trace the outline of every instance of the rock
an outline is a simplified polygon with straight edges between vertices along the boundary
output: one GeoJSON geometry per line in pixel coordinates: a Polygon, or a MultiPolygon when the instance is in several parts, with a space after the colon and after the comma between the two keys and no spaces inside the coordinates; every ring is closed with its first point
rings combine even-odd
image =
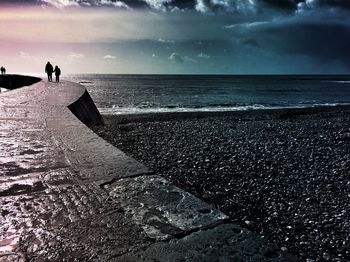
{"type": "Polygon", "coordinates": [[[288,248],[284,246],[282,248],[281,246],[281,251],[286,252],[288,251],[288,248]]]}

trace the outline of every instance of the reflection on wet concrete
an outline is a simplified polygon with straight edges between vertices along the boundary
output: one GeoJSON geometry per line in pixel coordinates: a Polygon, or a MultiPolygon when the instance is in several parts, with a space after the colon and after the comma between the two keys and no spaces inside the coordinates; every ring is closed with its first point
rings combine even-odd
{"type": "Polygon", "coordinates": [[[0,197],[3,196],[8,196],[15,195],[26,194],[34,192],[41,191],[45,190],[46,187],[44,185],[40,180],[30,179],[20,179],[22,180],[17,180],[9,182],[5,182],[0,185],[0,197]]]}
{"type": "Polygon", "coordinates": [[[207,228],[228,219],[223,213],[213,209],[208,205],[204,203],[190,194],[176,187],[163,178],[156,176],[144,176],[142,177],[122,179],[110,185],[108,188],[111,188],[110,194],[113,200],[118,202],[133,215],[133,219],[144,228],[147,235],[151,238],[164,240],[179,235],[184,235],[199,228],[207,228]]]}
{"type": "MultiPolygon", "coordinates": [[[[0,261],[53,261],[72,260],[76,258],[87,261],[97,257],[106,257],[125,253],[134,246],[146,246],[150,244],[142,229],[129,222],[131,217],[121,212],[122,208],[111,202],[110,197],[98,184],[99,180],[110,180],[120,176],[146,173],[147,169],[98,137],[74,116],[67,107],[87,91],[81,86],[71,83],[63,83],[59,85],[40,83],[8,92],[0,94],[0,204],[1,208],[0,219],[0,261]]],[[[84,99],[90,99],[86,94],[84,99]]]]}
{"type": "Polygon", "coordinates": [[[262,253],[264,243],[247,231],[222,227],[228,221],[226,216],[188,193],[172,185],[164,179],[157,176],[151,176],[147,168],[97,136],[81,122],[77,118],[88,123],[98,121],[98,111],[89,116],[89,110],[96,110],[90,97],[82,86],[67,81],[59,84],[40,82],[31,86],[0,94],[0,261],[138,261],[145,257],[160,261],[176,261],[176,256],[180,257],[179,248],[183,249],[181,256],[191,258],[190,254],[199,250],[204,254],[203,246],[208,246],[211,241],[216,242],[207,258],[200,261],[213,261],[222,253],[229,260],[238,256],[247,259],[262,258],[262,261],[280,261],[285,255],[278,251],[262,253]],[[66,106],[78,102],[73,106],[76,116],[66,106]],[[167,253],[167,260],[161,260],[165,253],[167,253]],[[246,245],[237,245],[243,241],[246,245]],[[162,252],[155,252],[159,247],[162,252]]]}

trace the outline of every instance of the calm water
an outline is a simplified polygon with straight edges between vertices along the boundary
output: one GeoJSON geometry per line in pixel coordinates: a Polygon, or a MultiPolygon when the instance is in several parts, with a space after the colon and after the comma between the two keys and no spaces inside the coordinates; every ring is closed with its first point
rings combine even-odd
{"type": "Polygon", "coordinates": [[[108,114],[186,111],[221,111],[289,107],[302,107],[326,105],[350,104],[350,78],[325,76],[315,77],[277,76],[264,77],[250,76],[194,76],[162,75],[72,75],[65,78],[80,83],[87,88],[101,113],[108,114]]]}

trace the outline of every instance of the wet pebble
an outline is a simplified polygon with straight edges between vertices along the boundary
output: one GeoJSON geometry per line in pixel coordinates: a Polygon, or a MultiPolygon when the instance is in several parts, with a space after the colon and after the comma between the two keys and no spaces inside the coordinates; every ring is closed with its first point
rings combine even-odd
{"type": "Polygon", "coordinates": [[[282,113],[256,113],[239,117],[235,115],[209,116],[202,118],[168,118],[164,121],[157,120],[157,116],[141,117],[142,121],[129,121],[119,124],[116,117],[105,117],[106,126],[98,128],[98,133],[105,139],[145,164],[158,174],[167,178],[180,187],[192,193],[228,214],[233,222],[264,236],[266,240],[298,256],[301,261],[350,261],[350,196],[349,192],[350,152],[350,112],[340,109],[335,111],[296,115],[290,114],[281,118],[282,113]]]}

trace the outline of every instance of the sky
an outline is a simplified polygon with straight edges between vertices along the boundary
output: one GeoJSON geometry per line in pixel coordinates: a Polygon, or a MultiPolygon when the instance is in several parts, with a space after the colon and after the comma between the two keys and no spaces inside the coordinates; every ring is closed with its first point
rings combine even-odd
{"type": "Polygon", "coordinates": [[[47,61],[60,66],[63,74],[88,73],[147,74],[350,74],[350,0],[120,0],[0,0],[0,64],[6,67],[8,73],[42,73],[47,61]]]}

